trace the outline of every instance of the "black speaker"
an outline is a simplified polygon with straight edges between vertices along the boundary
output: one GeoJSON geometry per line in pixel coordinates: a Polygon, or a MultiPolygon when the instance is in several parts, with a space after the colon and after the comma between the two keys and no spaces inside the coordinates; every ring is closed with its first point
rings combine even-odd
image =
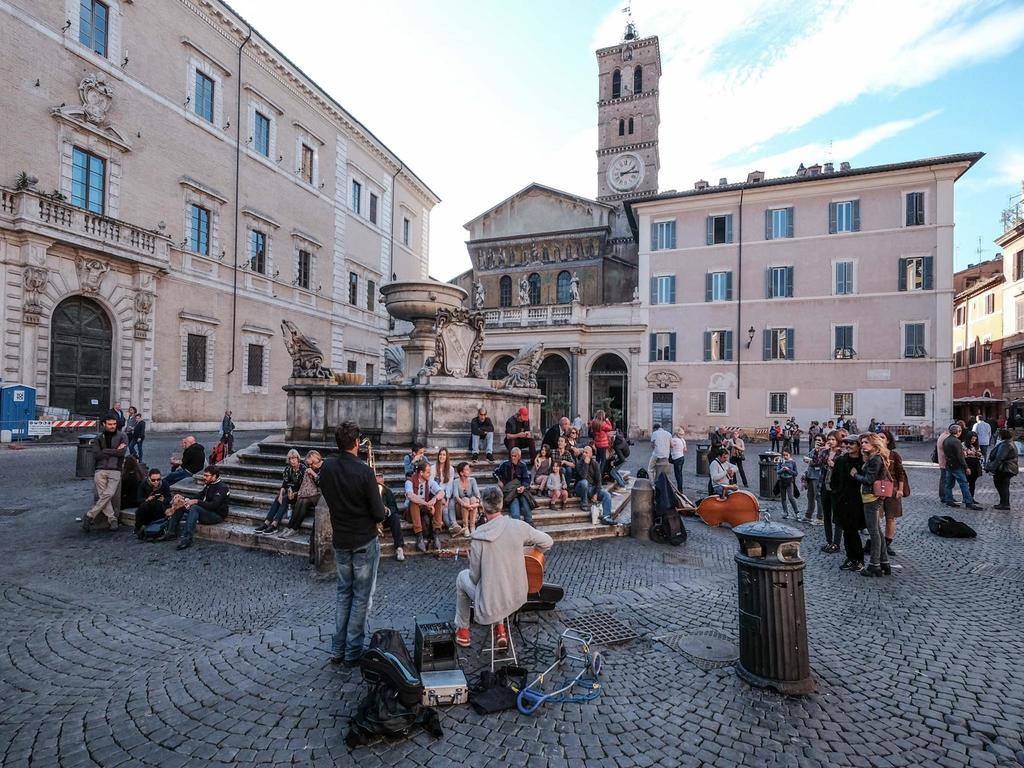
{"type": "Polygon", "coordinates": [[[416,666],[420,672],[453,670],[459,668],[458,660],[456,655],[455,628],[451,622],[443,622],[421,623],[417,622],[414,653],[416,666]]]}

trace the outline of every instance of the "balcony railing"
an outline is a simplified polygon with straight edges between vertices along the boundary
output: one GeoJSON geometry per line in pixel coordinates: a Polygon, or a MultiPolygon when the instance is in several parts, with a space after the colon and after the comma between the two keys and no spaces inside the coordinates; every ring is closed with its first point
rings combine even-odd
{"type": "Polygon", "coordinates": [[[577,304],[560,304],[558,305],[514,307],[485,310],[486,327],[497,328],[532,327],[564,325],[581,321],[582,314],[577,304]]]}
{"type": "Polygon", "coordinates": [[[0,217],[7,219],[14,229],[27,230],[58,239],[69,239],[80,245],[126,258],[168,263],[170,238],[159,233],[116,219],[73,206],[61,200],[40,194],[32,190],[14,190],[0,187],[0,217]]]}

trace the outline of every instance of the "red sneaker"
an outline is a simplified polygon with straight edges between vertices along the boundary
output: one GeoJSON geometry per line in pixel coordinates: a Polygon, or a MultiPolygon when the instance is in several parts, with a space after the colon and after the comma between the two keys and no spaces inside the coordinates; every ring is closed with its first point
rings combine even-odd
{"type": "Polygon", "coordinates": [[[508,640],[504,623],[496,625],[495,642],[495,649],[503,651],[508,649],[508,640]]]}
{"type": "Polygon", "coordinates": [[[461,628],[456,630],[455,639],[456,644],[462,647],[470,647],[471,643],[470,632],[469,628],[461,628]]]}

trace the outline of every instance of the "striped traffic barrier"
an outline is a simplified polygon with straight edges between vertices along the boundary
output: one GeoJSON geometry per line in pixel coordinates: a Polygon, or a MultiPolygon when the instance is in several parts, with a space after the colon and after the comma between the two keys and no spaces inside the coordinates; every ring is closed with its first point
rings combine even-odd
{"type": "Polygon", "coordinates": [[[75,428],[96,427],[97,421],[95,420],[61,420],[50,422],[51,428],[75,428]]]}

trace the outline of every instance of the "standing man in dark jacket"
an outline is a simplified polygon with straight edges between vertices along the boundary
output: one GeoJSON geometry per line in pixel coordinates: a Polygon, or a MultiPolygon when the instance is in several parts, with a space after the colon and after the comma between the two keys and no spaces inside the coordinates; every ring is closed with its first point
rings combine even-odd
{"type": "Polygon", "coordinates": [[[859,572],[863,569],[864,550],[860,532],[865,526],[865,520],[859,484],[850,474],[851,468],[859,473],[863,467],[863,461],[857,436],[850,435],[843,438],[842,443],[843,453],[835,459],[832,474],[833,516],[842,530],[847,560],[839,568],[859,572]]]}
{"type": "Polygon", "coordinates": [[[234,438],[233,434],[235,427],[232,417],[232,411],[226,410],[222,421],[221,428],[222,438],[226,443],[228,455],[233,453],[234,438]]]}
{"type": "Polygon", "coordinates": [[[114,402],[110,411],[115,417],[118,431],[123,431],[126,424],[126,416],[119,402],[114,402]]]}
{"type": "Polygon", "coordinates": [[[951,424],[949,430],[949,436],[943,441],[942,446],[946,466],[945,499],[944,503],[948,506],[959,507],[952,494],[954,482],[959,485],[965,506],[969,509],[980,510],[984,508],[975,502],[971,494],[967,476],[971,471],[967,466],[963,444],[961,440],[963,429],[959,424],[951,424]]]}
{"type": "Polygon", "coordinates": [[[229,513],[228,500],[229,490],[227,484],[220,480],[220,469],[215,465],[209,465],[203,471],[204,487],[196,499],[186,499],[180,495],[175,495],[166,513],[170,520],[167,531],[161,540],[168,540],[177,536],[181,520],[185,517],[185,525],[176,549],[181,550],[191,547],[196,526],[200,523],[207,525],[219,524],[225,520],[229,513]]]}
{"type": "Polygon", "coordinates": [[[342,454],[325,462],[320,475],[320,490],[329,508],[337,574],[337,607],[336,630],[333,640],[331,663],[356,666],[363,653],[380,554],[377,525],[385,520],[386,512],[374,471],[357,457],[361,434],[359,428],[354,422],[344,422],[336,429],[335,440],[342,454]]]}
{"type": "Polygon", "coordinates": [[[493,462],[493,450],[494,426],[488,415],[486,408],[481,407],[478,411],[478,416],[470,421],[472,461],[478,460],[481,442],[483,443],[487,460],[493,462]]]}
{"type": "Polygon", "coordinates": [[[125,434],[118,429],[116,415],[112,412],[107,414],[103,421],[103,432],[96,437],[92,444],[95,461],[94,481],[97,499],[93,506],[82,516],[82,526],[85,531],[89,531],[97,515],[102,512],[107,516],[110,530],[116,530],[118,523],[112,500],[120,491],[121,474],[128,443],[125,434]]]}
{"type": "Polygon", "coordinates": [[[998,441],[991,451],[988,460],[993,467],[992,472],[994,485],[999,495],[999,503],[992,508],[1005,511],[1010,511],[1009,494],[1009,489],[1011,478],[1019,472],[1018,466],[1019,462],[1018,453],[1014,444],[1012,433],[1004,428],[998,430],[998,441]]]}

